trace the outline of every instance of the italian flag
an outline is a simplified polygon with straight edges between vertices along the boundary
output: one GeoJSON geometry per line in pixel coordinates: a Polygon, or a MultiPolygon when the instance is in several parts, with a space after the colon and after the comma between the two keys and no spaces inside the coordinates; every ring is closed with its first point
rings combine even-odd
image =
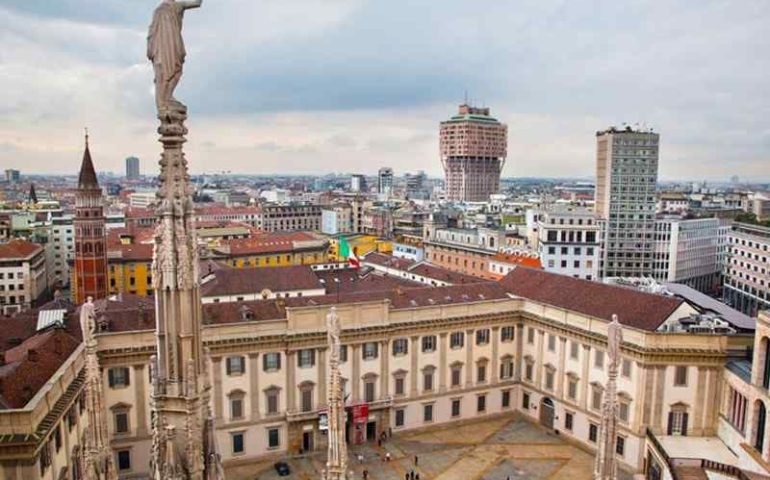
{"type": "Polygon", "coordinates": [[[346,238],[340,236],[339,245],[339,254],[338,258],[341,260],[346,258],[350,266],[357,269],[360,268],[360,261],[353,252],[346,238]]]}

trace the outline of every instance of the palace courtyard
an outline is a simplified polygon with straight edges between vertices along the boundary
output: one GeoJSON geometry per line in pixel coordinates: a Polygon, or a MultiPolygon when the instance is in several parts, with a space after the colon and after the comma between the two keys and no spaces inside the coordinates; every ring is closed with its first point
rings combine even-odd
{"type": "MultiPolygon", "coordinates": [[[[395,435],[379,447],[376,442],[358,446],[350,446],[350,470],[354,471],[353,479],[361,479],[363,470],[368,470],[370,480],[402,480],[411,469],[418,473],[420,480],[434,479],[441,480],[541,480],[551,479],[588,480],[592,475],[594,457],[555,435],[517,415],[508,415],[459,425],[431,428],[395,435]],[[383,461],[387,452],[391,453],[391,462],[383,461]],[[364,463],[356,460],[359,453],[364,455],[364,463]],[[416,467],[414,461],[415,454],[419,458],[416,467]]],[[[286,460],[291,469],[290,477],[278,477],[272,461],[258,466],[241,467],[228,470],[226,478],[238,480],[276,480],[283,478],[306,480],[320,480],[326,452],[318,452],[286,460]]],[[[633,476],[620,471],[619,478],[628,480],[633,476]]]]}

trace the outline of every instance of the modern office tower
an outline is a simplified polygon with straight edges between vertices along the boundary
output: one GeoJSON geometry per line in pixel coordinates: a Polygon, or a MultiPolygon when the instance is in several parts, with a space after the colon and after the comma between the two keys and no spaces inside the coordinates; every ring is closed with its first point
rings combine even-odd
{"type": "Polygon", "coordinates": [[[726,235],[718,218],[701,218],[687,219],[662,217],[655,220],[655,225],[652,278],[661,283],[670,282],[681,283],[701,292],[711,294],[715,292],[719,285],[720,269],[719,246],[723,241],[719,235],[726,235]]]}
{"type": "Polygon", "coordinates": [[[770,310],[770,253],[770,228],[740,223],[734,223],[728,235],[728,256],[725,267],[723,289],[723,300],[734,308],[750,316],[755,316],[759,310],[770,310]]]}
{"type": "Polygon", "coordinates": [[[599,274],[603,277],[636,277],[652,275],[656,205],[656,187],[658,171],[659,145],[659,135],[649,130],[635,130],[630,127],[622,129],[611,127],[606,130],[597,132],[597,174],[595,196],[596,211],[602,223],[602,238],[603,248],[599,274]]]}
{"type": "Polygon", "coordinates": [[[386,167],[381,167],[378,172],[378,193],[381,194],[388,195],[392,194],[393,184],[393,172],[392,168],[386,167]]]}
{"type": "Polygon", "coordinates": [[[127,157],[125,161],[126,165],[126,180],[138,180],[140,177],[140,169],[139,160],[137,157],[131,156],[132,157],[127,157]]]}
{"type": "Polygon", "coordinates": [[[6,182],[11,183],[18,183],[20,180],[20,171],[15,169],[7,169],[6,168],[5,173],[6,182]]]}
{"type": "Polygon", "coordinates": [[[361,174],[352,174],[351,177],[351,181],[350,188],[352,192],[363,192],[367,190],[367,186],[366,177],[361,174]]]}
{"type": "Polygon", "coordinates": [[[74,222],[75,238],[75,259],[74,263],[75,279],[73,286],[74,297],[77,304],[83,303],[91,296],[94,300],[105,298],[108,292],[107,279],[107,268],[105,219],[102,195],[102,190],[99,186],[92,160],[86,134],[86,144],[79,176],[75,207],[76,213],[74,222]]]}
{"type": "Polygon", "coordinates": [[[501,172],[507,155],[507,126],[491,116],[489,108],[476,108],[463,103],[459,108],[458,114],[440,124],[440,153],[445,175],[446,198],[451,201],[488,201],[490,195],[498,192],[501,172]]]}

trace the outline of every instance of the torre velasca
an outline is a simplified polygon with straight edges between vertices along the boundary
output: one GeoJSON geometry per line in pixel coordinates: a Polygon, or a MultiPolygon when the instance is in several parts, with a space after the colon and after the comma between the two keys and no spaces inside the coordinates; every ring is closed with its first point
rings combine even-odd
{"type": "Polygon", "coordinates": [[[507,126],[491,116],[489,108],[479,108],[461,104],[457,114],[440,124],[440,153],[445,176],[446,199],[452,201],[478,202],[488,201],[490,195],[498,192],[501,172],[507,155],[507,126]]]}

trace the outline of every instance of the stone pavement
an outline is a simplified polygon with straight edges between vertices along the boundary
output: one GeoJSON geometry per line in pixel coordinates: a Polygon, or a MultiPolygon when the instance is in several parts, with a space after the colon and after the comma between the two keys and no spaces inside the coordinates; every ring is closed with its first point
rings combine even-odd
{"type": "MultiPolygon", "coordinates": [[[[350,468],[354,472],[353,479],[361,479],[363,469],[369,470],[369,480],[403,480],[409,471],[414,470],[420,475],[420,480],[508,480],[555,480],[559,479],[580,480],[592,478],[593,456],[566,442],[557,436],[518,416],[505,416],[456,425],[445,426],[398,434],[378,448],[376,443],[350,447],[350,468]],[[364,455],[364,463],[360,465],[356,458],[358,452],[364,455]],[[383,460],[387,450],[393,459],[389,463],[383,460]],[[418,458],[418,464],[413,463],[415,454],[418,458]]],[[[277,480],[281,478],[304,480],[318,480],[325,460],[325,453],[320,451],[304,457],[287,459],[293,474],[288,477],[278,477],[271,464],[239,468],[227,472],[228,480],[277,480]]],[[[631,475],[621,473],[620,479],[630,479],[631,475]]]]}

